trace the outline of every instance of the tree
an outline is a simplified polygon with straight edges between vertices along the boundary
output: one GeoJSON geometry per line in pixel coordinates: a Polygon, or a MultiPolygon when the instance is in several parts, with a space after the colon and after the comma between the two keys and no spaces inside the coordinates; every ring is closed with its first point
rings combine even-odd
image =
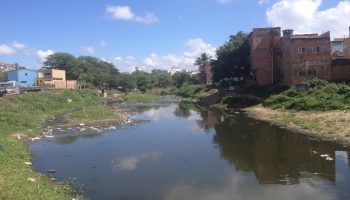
{"type": "Polygon", "coordinates": [[[119,74],[118,69],[112,64],[101,60],[95,57],[87,56],[82,56],[76,59],[73,55],[65,53],[56,53],[49,56],[44,64],[45,66],[57,69],[65,70],[68,79],[72,79],[77,80],[81,82],[94,85],[94,86],[111,85],[115,85],[116,81],[112,84],[112,79],[115,79],[119,74]]]}
{"type": "Polygon", "coordinates": [[[203,53],[199,56],[201,57],[196,58],[194,65],[201,66],[206,65],[204,64],[209,64],[211,60],[212,57],[208,54],[207,53],[203,53]]]}
{"type": "Polygon", "coordinates": [[[72,72],[73,69],[78,63],[77,59],[72,55],[71,54],[58,52],[59,53],[55,53],[49,56],[48,57],[44,63],[45,66],[55,69],[65,70],[68,79],[77,79],[77,77],[74,73],[73,75],[72,72]]]}
{"type": "Polygon", "coordinates": [[[212,61],[211,63],[213,67],[213,78],[215,82],[218,82],[225,79],[234,79],[233,84],[237,84],[242,83],[241,76],[244,80],[249,74],[250,70],[250,47],[248,39],[248,34],[243,32],[239,32],[235,35],[231,35],[229,41],[222,46],[218,48],[216,52],[217,56],[217,59],[212,61]],[[237,77],[239,81],[237,83],[237,77]]]}
{"type": "Polygon", "coordinates": [[[172,77],[173,81],[173,83],[176,87],[180,87],[186,84],[188,84],[189,85],[194,83],[195,82],[194,80],[189,73],[183,72],[179,72],[175,73],[172,77]]]}

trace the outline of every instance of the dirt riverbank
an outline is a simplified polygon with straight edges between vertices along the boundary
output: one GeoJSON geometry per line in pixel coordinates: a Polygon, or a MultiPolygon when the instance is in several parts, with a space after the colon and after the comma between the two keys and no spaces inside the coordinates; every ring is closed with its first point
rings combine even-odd
{"type": "Polygon", "coordinates": [[[344,146],[350,147],[350,111],[339,111],[317,112],[300,112],[279,110],[275,110],[265,107],[260,104],[256,106],[250,107],[243,109],[247,114],[249,116],[256,119],[269,122],[278,126],[286,128],[293,131],[319,138],[319,139],[324,140],[335,142],[344,146]]]}

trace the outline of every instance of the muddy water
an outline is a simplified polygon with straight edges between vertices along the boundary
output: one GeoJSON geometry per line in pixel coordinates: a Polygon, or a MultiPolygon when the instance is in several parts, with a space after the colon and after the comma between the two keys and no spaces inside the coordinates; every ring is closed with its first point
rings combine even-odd
{"type": "Polygon", "coordinates": [[[327,199],[350,199],[350,169],[349,152],[338,146],[296,134],[246,117],[242,114],[226,113],[221,113],[201,108],[197,108],[184,104],[169,104],[161,106],[138,107],[139,112],[133,118],[151,121],[149,123],[113,130],[108,130],[102,133],[73,136],[56,137],[31,143],[30,148],[34,155],[33,163],[35,170],[46,174],[59,180],[71,180],[82,188],[86,197],[90,199],[117,200],[209,200],[264,199],[268,200],[281,199],[285,200],[300,199],[316,200],[327,199]],[[55,169],[58,173],[48,174],[47,169],[55,169]]]}

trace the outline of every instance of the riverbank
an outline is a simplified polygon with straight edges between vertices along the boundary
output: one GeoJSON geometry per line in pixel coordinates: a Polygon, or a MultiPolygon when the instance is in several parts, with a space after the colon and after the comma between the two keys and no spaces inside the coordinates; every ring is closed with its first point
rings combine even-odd
{"type": "Polygon", "coordinates": [[[0,99],[0,128],[1,126],[0,138],[0,199],[73,199],[82,199],[82,195],[72,188],[69,182],[63,183],[52,182],[47,176],[34,172],[31,166],[31,155],[26,144],[28,140],[42,135],[45,127],[51,122],[55,120],[55,116],[61,115],[64,116],[73,123],[87,123],[95,121],[113,120],[118,121],[123,120],[125,117],[112,110],[103,105],[98,93],[91,90],[71,90],[67,91],[57,91],[46,93],[40,93],[10,96],[6,97],[0,99]]]}
{"type": "Polygon", "coordinates": [[[335,111],[313,112],[308,111],[300,112],[281,110],[274,110],[270,108],[259,105],[250,107],[243,109],[250,117],[254,118],[259,120],[266,121],[279,126],[284,127],[290,130],[305,134],[325,140],[335,142],[341,144],[345,146],[350,146],[350,111],[335,111]]]}

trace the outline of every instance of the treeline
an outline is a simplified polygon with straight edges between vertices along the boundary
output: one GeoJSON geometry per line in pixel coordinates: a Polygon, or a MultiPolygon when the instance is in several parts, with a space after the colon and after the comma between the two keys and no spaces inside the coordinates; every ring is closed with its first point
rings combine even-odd
{"type": "Polygon", "coordinates": [[[68,79],[76,80],[88,87],[107,87],[120,90],[126,92],[137,89],[143,92],[156,87],[162,88],[172,86],[180,87],[187,84],[194,84],[195,82],[189,73],[184,72],[180,72],[173,75],[172,76],[165,71],[159,70],[154,70],[150,73],[141,71],[137,71],[132,73],[120,73],[118,69],[111,63],[99,59],[95,57],[87,56],[82,56],[77,58],[70,54],[66,53],[56,53],[49,56],[44,64],[47,67],[58,69],[65,70],[68,79]]]}

